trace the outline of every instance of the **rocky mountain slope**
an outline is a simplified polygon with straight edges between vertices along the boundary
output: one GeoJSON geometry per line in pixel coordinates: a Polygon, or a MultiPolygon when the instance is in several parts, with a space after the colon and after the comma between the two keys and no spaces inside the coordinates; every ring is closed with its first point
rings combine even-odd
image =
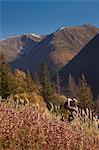
{"type": "Polygon", "coordinates": [[[16,43],[13,47],[14,41],[7,40],[7,43],[5,39],[5,42],[3,47],[2,44],[3,41],[0,42],[1,50],[5,51],[6,54],[10,61],[11,65],[14,69],[19,68],[22,70],[26,71],[28,69],[33,75],[33,72],[37,71],[40,72],[41,63],[44,62],[46,62],[53,73],[55,73],[59,70],[73,58],[84,46],[84,45],[98,33],[99,33],[99,29],[89,24],[85,24],[81,26],[71,27],[63,27],[59,29],[53,33],[43,38],[38,39],[37,37],[36,41],[33,36],[33,38],[29,37],[25,36],[27,37],[22,36],[21,39],[23,46],[21,45],[20,44],[19,39],[14,43],[16,43]],[[24,41],[25,41],[25,45],[24,46],[24,41]],[[21,47],[22,49],[19,48],[21,47]],[[25,54],[24,52],[25,50],[25,54]]]}
{"type": "Polygon", "coordinates": [[[68,79],[68,75],[71,74],[75,77],[76,80],[80,80],[78,79],[80,78],[82,74],[84,74],[88,81],[88,82],[91,86],[95,95],[99,94],[99,34],[97,34],[90,42],[86,44],[84,48],[65,66],[63,67],[59,73],[59,75],[61,79],[62,82],[61,83],[63,87],[66,85],[67,81],[66,79],[68,79]]]}
{"type": "Polygon", "coordinates": [[[33,66],[35,66],[35,69],[40,70],[40,65],[42,61],[46,61],[53,73],[54,72],[55,72],[61,68],[71,60],[85,45],[85,44],[99,32],[99,29],[98,29],[93,26],[88,24],[84,24],[83,26],[73,27],[65,27],[61,28],[55,32],[50,35],[49,35],[43,40],[35,47],[35,52],[34,54],[34,50],[31,50],[29,54],[29,58],[30,62],[29,61],[30,67],[33,71],[33,66]],[[39,63],[38,61],[39,59],[39,63]]]}
{"type": "Polygon", "coordinates": [[[36,46],[37,43],[43,39],[43,36],[41,36],[33,34],[26,34],[22,35],[19,35],[11,37],[9,37],[5,39],[0,40],[0,51],[3,51],[7,57],[8,61],[10,61],[10,62],[19,56],[20,54],[27,53],[35,46],[36,46]]]}

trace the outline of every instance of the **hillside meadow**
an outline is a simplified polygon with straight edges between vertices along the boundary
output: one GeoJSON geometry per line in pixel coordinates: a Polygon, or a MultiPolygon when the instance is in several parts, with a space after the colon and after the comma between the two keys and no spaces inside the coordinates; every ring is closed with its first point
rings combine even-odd
{"type": "Polygon", "coordinates": [[[17,110],[12,107],[6,106],[4,102],[0,102],[0,150],[98,150],[99,148],[99,131],[93,127],[88,128],[88,126],[81,123],[80,120],[70,123],[59,120],[58,118],[53,115],[46,109],[44,107],[35,105],[27,107],[17,110]]]}

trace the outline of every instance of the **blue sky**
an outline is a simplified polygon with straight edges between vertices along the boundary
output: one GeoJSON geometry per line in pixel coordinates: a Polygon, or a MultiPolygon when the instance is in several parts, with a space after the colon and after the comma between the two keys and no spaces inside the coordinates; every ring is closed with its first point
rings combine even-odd
{"type": "Polygon", "coordinates": [[[44,34],[48,34],[54,31],[63,26],[74,26],[83,24],[87,22],[99,27],[99,0],[87,0],[89,1],[82,0],[84,1],[78,0],[79,1],[72,0],[66,1],[68,0],[53,0],[55,1],[49,0],[44,1],[24,0],[0,0],[1,5],[0,18],[1,18],[0,23],[1,33],[0,38],[4,38],[10,36],[19,34],[28,33],[44,34]]]}

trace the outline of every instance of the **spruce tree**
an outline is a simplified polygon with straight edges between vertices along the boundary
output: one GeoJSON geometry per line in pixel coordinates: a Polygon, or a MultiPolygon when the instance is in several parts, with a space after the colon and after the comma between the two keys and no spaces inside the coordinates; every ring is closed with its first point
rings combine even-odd
{"type": "Polygon", "coordinates": [[[26,92],[29,93],[33,92],[35,89],[36,88],[33,80],[29,71],[28,71],[26,75],[26,80],[25,78],[26,86],[26,92]]]}
{"type": "Polygon", "coordinates": [[[40,80],[39,76],[37,72],[35,72],[34,75],[33,81],[34,81],[35,86],[37,93],[38,91],[40,95],[41,89],[40,80]]]}
{"type": "Polygon", "coordinates": [[[22,92],[27,92],[27,86],[26,77],[26,73],[22,71],[21,72],[18,68],[17,70],[15,70],[14,78],[15,82],[15,92],[14,90],[15,94],[24,93],[22,92]]]}
{"type": "Polygon", "coordinates": [[[42,86],[42,95],[45,100],[48,107],[49,109],[49,102],[54,102],[55,98],[55,91],[53,87],[52,88],[52,84],[51,81],[50,76],[47,65],[45,64],[47,63],[42,63],[42,80],[41,78],[42,82],[41,80],[42,86]]]}
{"type": "Polygon", "coordinates": [[[34,78],[33,79],[35,84],[39,86],[40,85],[40,81],[39,76],[37,72],[34,73],[34,78]]]}
{"type": "Polygon", "coordinates": [[[4,54],[2,53],[4,52],[1,52],[0,57],[0,96],[4,99],[5,99],[13,92],[12,89],[13,91],[13,86],[12,82],[13,76],[12,76],[10,67],[6,59],[4,54]]]}
{"type": "Polygon", "coordinates": [[[68,93],[69,95],[75,97],[76,99],[77,95],[78,88],[74,79],[72,75],[70,74],[69,73],[68,84],[68,88],[67,86],[68,93]]]}
{"type": "Polygon", "coordinates": [[[99,94],[98,94],[96,99],[95,101],[96,107],[96,111],[98,115],[99,113],[99,94]]]}
{"type": "Polygon", "coordinates": [[[59,96],[61,91],[60,84],[60,80],[58,72],[57,71],[56,81],[57,87],[57,92],[59,96]]]}
{"type": "Polygon", "coordinates": [[[89,108],[90,109],[94,107],[93,97],[92,92],[90,87],[87,83],[85,78],[83,74],[82,77],[82,78],[79,83],[79,89],[78,94],[79,102],[79,106],[82,108],[89,108]]]}

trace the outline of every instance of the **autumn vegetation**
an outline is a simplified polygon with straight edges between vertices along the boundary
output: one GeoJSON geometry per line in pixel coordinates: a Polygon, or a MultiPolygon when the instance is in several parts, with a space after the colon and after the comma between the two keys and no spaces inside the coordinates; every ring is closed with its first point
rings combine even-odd
{"type": "Polygon", "coordinates": [[[26,149],[32,150],[30,149],[36,150],[40,150],[40,149],[44,150],[48,149],[51,150],[55,149],[64,150],[68,149],[75,150],[85,149],[98,150],[99,146],[99,139],[98,132],[94,129],[93,128],[89,129],[88,128],[76,123],[77,124],[71,124],[71,125],[65,122],[63,122],[52,116],[47,112],[47,109],[45,112],[44,108],[35,106],[35,107],[26,108],[18,111],[14,110],[16,109],[9,108],[0,103],[0,122],[1,120],[0,127],[0,149],[21,150],[28,150],[26,149]]]}
{"type": "MultiPolygon", "coordinates": [[[[67,112],[63,107],[65,101],[61,99],[61,88],[59,82],[59,78],[57,75],[57,81],[56,86],[51,80],[50,73],[48,70],[48,66],[43,62],[41,66],[42,69],[40,77],[36,72],[32,79],[31,75],[27,69],[27,73],[26,73],[18,69],[12,72],[9,66],[3,53],[1,53],[0,58],[0,80],[1,84],[0,89],[0,94],[1,98],[0,99],[0,150],[41,150],[88,150],[99,150],[99,132],[97,128],[90,122],[90,127],[88,122],[84,122],[79,118],[76,119],[69,123],[67,118],[65,120],[61,120],[60,114],[65,113],[68,117],[67,112]],[[51,108],[50,102],[57,106],[61,106],[59,111],[50,112],[51,108]]],[[[78,99],[78,106],[82,108],[88,108],[95,111],[97,114],[99,105],[96,105],[97,101],[94,100],[91,89],[83,75],[77,86],[76,82],[70,74],[68,84],[66,88],[67,94],[74,96],[78,99]]]]}

